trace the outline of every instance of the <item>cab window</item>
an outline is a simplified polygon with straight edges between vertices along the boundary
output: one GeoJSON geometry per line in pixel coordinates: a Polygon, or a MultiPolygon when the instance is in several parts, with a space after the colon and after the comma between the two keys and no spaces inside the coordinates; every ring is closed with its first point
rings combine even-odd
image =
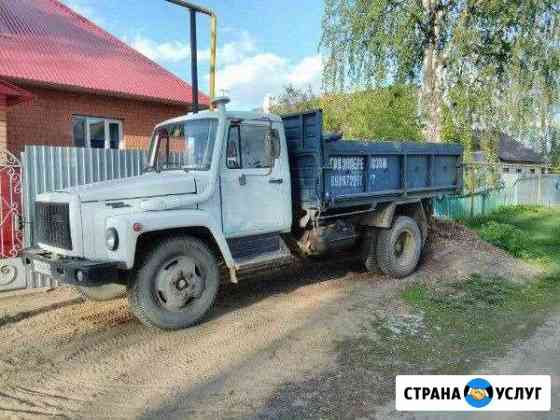
{"type": "Polygon", "coordinates": [[[227,146],[226,163],[228,168],[233,169],[245,169],[268,168],[271,167],[266,164],[265,143],[265,138],[268,127],[264,125],[256,125],[243,124],[239,125],[232,125],[229,130],[227,146]]]}

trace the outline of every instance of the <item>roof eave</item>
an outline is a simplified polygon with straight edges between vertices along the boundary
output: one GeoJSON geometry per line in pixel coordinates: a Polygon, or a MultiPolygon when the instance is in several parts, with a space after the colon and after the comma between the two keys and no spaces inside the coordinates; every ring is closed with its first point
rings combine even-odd
{"type": "MultiPolygon", "coordinates": [[[[38,80],[9,77],[4,77],[4,80],[9,80],[13,83],[33,87],[45,88],[62,91],[68,91],[78,93],[82,93],[113,97],[124,99],[128,99],[146,102],[177,106],[183,106],[190,110],[193,103],[186,101],[178,101],[167,98],[137,95],[124,92],[107,91],[98,89],[92,89],[79,86],[62,84],[42,81],[38,80]]],[[[209,108],[209,99],[204,95],[199,95],[199,106],[201,110],[209,108]]]]}
{"type": "Polygon", "coordinates": [[[547,164],[543,161],[536,161],[522,160],[518,160],[506,159],[500,158],[501,163],[512,164],[516,164],[535,165],[544,165],[547,164]]]}

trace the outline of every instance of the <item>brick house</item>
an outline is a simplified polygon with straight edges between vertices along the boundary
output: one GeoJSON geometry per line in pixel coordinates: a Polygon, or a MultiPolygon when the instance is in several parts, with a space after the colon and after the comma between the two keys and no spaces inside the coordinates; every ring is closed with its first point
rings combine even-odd
{"type": "Polygon", "coordinates": [[[14,106],[26,101],[32,100],[31,94],[24,90],[14,85],[1,80],[0,81],[0,150],[7,150],[7,119],[8,107],[14,106]]]}
{"type": "MultiPolygon", "coordinates": [[[[184,114],[190,110],[192,101],[191,87],[186,83],[72,10],[57,0],[0,0],[0,149],[18,153],[23,150],[24,144],[34,144],[104,148],[146,148],[155,124],[169,118],[184,114]]],[[[199,100],[203,107],[208,104],[208,97],[201,94],[199,100]]]]}

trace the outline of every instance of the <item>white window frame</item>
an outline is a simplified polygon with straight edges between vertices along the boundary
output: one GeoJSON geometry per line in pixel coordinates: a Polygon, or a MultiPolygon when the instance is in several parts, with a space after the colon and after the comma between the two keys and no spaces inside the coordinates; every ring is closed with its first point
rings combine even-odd
{"type": "Polygon", "coordinates": [[[73,117],[81,118],[85,118],[85,148],[91,148],[91,142],[90,123],[104,121],[104,130],[105,134],[104,145],[104,149],[111,149],[110,144],[110,137],[109,124],[117,124],[119,128],[119,145],[118,149],[112,149],[115,150],[119,150],[124,149],[124,143],[123,124],[121,120],[112,119],[100,117],[91,117],[80,115],[74,115],[73,117]]]}

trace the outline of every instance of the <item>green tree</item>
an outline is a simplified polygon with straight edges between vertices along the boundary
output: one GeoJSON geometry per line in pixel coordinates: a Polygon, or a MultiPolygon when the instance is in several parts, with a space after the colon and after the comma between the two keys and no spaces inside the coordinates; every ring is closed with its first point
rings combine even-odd
{"type": "Polygon", "coordinates": [[[560,2],[556,0],[326,0],[321,46],[325,54],[324,81],[325,89],[337,91],[357,86],[384,86],[395,82],[410,83],[420,86],[421,110],[425,138],[441,142],[450,125],[459,131],[477,128],[506,128],[511,131],[528,119],[534,118],[539,108],[552,109],[559,89],[560,47],[560,2]]]}
{"type": "Polygon", "coordinates": [[[326,94],[320,97],[314,95],[310,89],[298,89],[292,86],[287,86],[279,96],[272,98],[271,111],[280,114],[316,109],[322,109],[325,129],[330,131],[343,133],[345,138],[362,139],[377,141],[420,141],[422,137],[417,112],[417,89],[411,86],[399,85],[393,85],[388,87],[370,89],[348,93],[336,93],[326,94]]]}
{"type": "Polygon", "coordinates": [[[271,104],[270,111],[277,114],[285,114],[315,109],[319,107],[319,100],[313,92],[310,86],[300,89],[290,84],[285,86],[281,94],[271,98],[271,104]]]}

